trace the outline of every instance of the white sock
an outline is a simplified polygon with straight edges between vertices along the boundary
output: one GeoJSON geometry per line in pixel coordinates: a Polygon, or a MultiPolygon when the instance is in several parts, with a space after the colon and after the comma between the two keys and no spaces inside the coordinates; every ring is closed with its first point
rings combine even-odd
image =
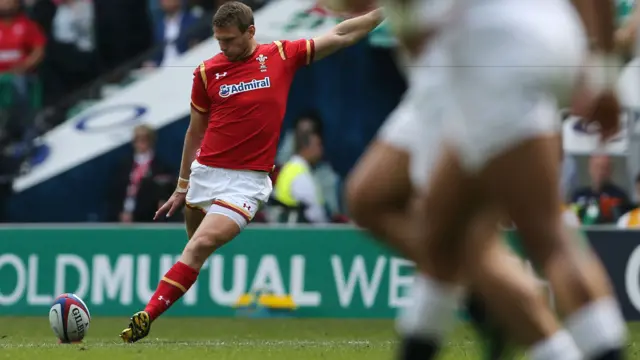
{"type": "Polygon", "coordinates": [[[412,304],[402,310],[396,322],[396,326],[399,333],[403,335],[410,335],[432,340],[439,341],[450,331],[455,323],[456,317],[456,311],[463,294],[461,287],[448,284],[440,283],[423,275],[417,275],[412,290],[412,304]]]}
{"type": "Polygon", "coordinates": [[[580,351],[568,331],[562,330],[557,332],[552,336],[537,343],[529,349],[529,356],[531,360],[555,360],[559,359],[566,360],[581,360],[582,358],[580,351]]]}
{"type": "Polygon", "coordinates": [[[570,332],[579,348],[584,355],[586,359],[593,359],[603,354],[608,351],[618,349],[624,346],[626,341],[627,331],[625,322],[615,298],[609,297],[591,303],[583,307],[572,314],[567,318],[566,325],[568,331],[570,332]]]}

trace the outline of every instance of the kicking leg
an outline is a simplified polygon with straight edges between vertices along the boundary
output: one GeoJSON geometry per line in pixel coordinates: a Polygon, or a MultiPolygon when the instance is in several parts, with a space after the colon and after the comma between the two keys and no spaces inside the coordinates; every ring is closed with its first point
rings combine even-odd
{"type": "Polygon", "coordinates": [[[196,280],[200,270],[207,258],[216,250],[236,237],[241,232],[241,227],[233,218],[217,213],[209,213],[204,219],[186,246],[177,263],[164,275],[152,297],[144,310],[133,315],[130,326],[121,333],[121,338],[126,342],[135,342],[147,336],[150,330],[151,322],[155,320],[187,292],[196,280]]]}

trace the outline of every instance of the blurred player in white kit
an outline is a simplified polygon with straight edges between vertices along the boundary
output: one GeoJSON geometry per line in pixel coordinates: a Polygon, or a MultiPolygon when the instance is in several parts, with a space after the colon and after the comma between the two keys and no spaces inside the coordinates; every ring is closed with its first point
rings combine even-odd
{"type": "MultiPolygon", "coordinates": [[[[357,164],[349,178],[347,186],[348,201],[351,215],[358,224],[393,247],[399,250],[409,259],[414,259],[416,213],[413,204],[416,199],[416,190],[427,184],[429,171],[437,157],[443,138],[444,105],[447,92],[443,77],[443,53],[432,47],[421,67],[407,66],[411,75],[424,74],[419,90],[414,82],[401,102],[384,123],[376,139],[357,164]]],[[[468,235],[474,246],[464,265],[473,272],[463,271],[468,292],[464,304],[476,329],[480,331],[485,342],[483,359],[495,360],[508,358],[507,345],[510,340],[529,348],[532,355],[538,351],[538,344],[542,344],[561,330],[561,326],[550,309],[536,278],[527,272],[520,259],[505,247],[501,230],[494,224],[488,223],[494,230],[493,234],[479,232],[483,239],[476,239],[473,230],[468,235]],[[481,297],[487,289],[500,289],[504,301],[501,307],[514,322],[495,318],[481,297]]],[[[400,332],[404,334],[419,334],[425,325],[416,314],[407,312],[398,322],[400,332]]],[[[578,354],[578,350],[569,335],[564,333],[564,347],[578,354]]],[[[421,278],[414,289],[414,293],[421,291],[421,278]]],[[[449,303],[451,311],[455,310],[458,304],[449,303]]],[[[481,217],[475,221],[486,221],[486,217],[481,217]]],[[[401,356],[407,355],[404,348],[401,356]]]]}
{"type": "MultiPolygon", "coordinates": [[[[586,75],[600,87],[575,86],[579,70],[586,58],[586,43],[579,22],[570,4],[563,0],[427,0],[419,2],[397,0],[390,14],[403,31],[435,30],[435,37],[450,61],[447,79],[453,95],[441,117],[427,111],[416,111],[424,117],[445,118],[448,138],[424,200],[425,228],[419,250],[413,254],[421,271],[414,294],[415,303],[404,316],[413,325],[405,326],[403,359],[427,359],[434,356],[453,321],[453,306],[461,296],[458,284],[464,253],[474,246],[464,237],[472,221],[479,213],[500,214],[487,209],[501,208],[514,220],[532,257],[540,266],[553,285],[570,334],[560,331],[536,345],[531,354],[532,359],[579,359],[581,351],[587,359],[620,359],[626,333],[624,323],[602,268],[568,239],[561,224],[557,153],[559,124],[556,115],[558,102],[567,102],[572,93],[577,93],[576,109],[592,120],[600,122],[605,133],[615,131],[616,107],[611,85],[615,82],[615,74],[596,73],[603,68],[592,68],[586,75]]],[[[607,1],[585,0],[578,3],[591,33],[590,40],[600,40],[603,50],[611,51],[612,12],[607,1]]],[[[501,299],[502,293],[496,291],[493,302],[508,308],[508,299],[501,299]]],[[[414,87],[428,80],[415,71],[414,87]]],[[[425,141],[429,141],[433,127],[425,127],[425,141]]],[[[495,230],[488,226],[486,240],[495,230]]],[[[490,224],[499,221],[489,217],[485,223],[490,224]]]]}
{"type": "MultiPolygon", "coordinates": [[[[534,359],[572,359],[605,360],[621,359],[626,335],[625,324],[604,270],[582,252],[563,226],[560,206],[558,148],[558,105],[569,101],[576,94],[574,105],[581,115],[600,124],[604,136],[612,135],[616,130],[618,109],[613,87],[616,81],[616,58],[612,55],[613,9],[609,0],[582,0],[576,4],[583,12],[592,45],[601,51],[588,58],[587,44],[579,18],[568,0],[436,0],[408,1],[396,0],[397,15],[406,21],[405,27],[425,28],[434,34],[433,40],[446,54],[449,64],[447,77],[451,98],[445,110],[446,140],[421,201],[423,214],[416,261],[420,274],[412,307],[407,310],[407,319],[421,319],[420,331],[405,332],[403,360],[429,359],[435,356],[455,318],[450,304],[458,302],[461,295],[458,285],[466,251],[473,246],[465,236],[478,214],[500,214],[493,209],[504,211],[514,222],[530,257],[541,269],[551,284],[568,331],[560,331],[536,346],[537,350],[530,355],[534,359]],[[582,69],[588,59],[597,59],[595,66],[582,69]],[[572,337],[581,352],[572,349],[572,337]]],[[[486,299],[495,304],[507,304],[497,290],[486,299]]],[[[495,230],[487,227],[487,235],[495,230]]],[[[497,218],[486,223],[498,222],[497,218]]]]}

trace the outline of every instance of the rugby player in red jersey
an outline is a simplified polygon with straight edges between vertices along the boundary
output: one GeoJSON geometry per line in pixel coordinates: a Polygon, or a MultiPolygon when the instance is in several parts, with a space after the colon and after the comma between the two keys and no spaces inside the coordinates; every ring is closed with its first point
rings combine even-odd
{"type": "Polygon", "coordinates": [[[269,174],[273,167],[290,85],[297,70],[361,40],[383,20],[382,10],[377,9],[364,15],[347,20],[337,25],[329,32],[317,38],[259,44],[254,38],[256,30],[251,9],[240,2],[228,2],[221,6],[214,16],[213,22],[214,36],[220,45],[221,53],[203,62],[195,69],[191,100],[191,119],[185,138],[178,185],[173,195],[157,212],[156,217],[170,216],[186,202],[185,217],[189,241],[178,261],[163,277],[145,309],[133,315],[130,324],[120,335],[125,342],[135,342],[147,336],[152,322],[184,295],[196,280],[200,269],[213,252],[237,236],[252,219],[261,203],[267,200],[272,190],[269,174]]]}

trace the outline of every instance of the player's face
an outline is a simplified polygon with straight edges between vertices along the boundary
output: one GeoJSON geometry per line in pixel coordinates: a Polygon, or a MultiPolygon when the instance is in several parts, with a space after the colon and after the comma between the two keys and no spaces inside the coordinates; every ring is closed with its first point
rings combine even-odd
{"type": "Polygon", "coordinates": [[[251,40],[253,39],[255,32],[255,28],[252,24],[243,34],[237,26],[219,27],[214,27],[214,36],[218,42],[221,50],[226,57],[231,61],[237,61],[242,59],[249,55],[251,44],[251,40]]]}

